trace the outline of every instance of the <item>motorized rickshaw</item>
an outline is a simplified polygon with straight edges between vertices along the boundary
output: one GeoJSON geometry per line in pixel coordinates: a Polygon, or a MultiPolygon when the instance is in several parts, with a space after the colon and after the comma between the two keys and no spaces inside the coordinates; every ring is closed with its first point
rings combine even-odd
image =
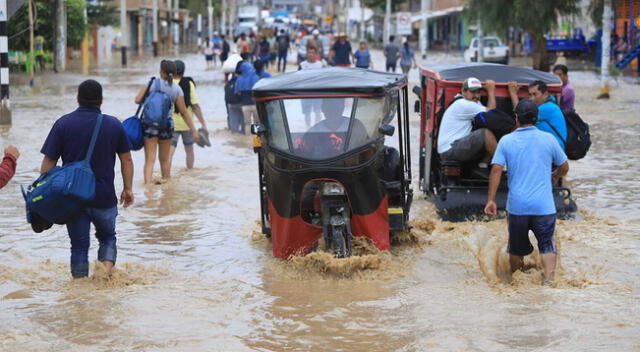
{"type": "Polygon", "coordinates": [[[352,236],[365,236],[382,251],[390,247],[390,232],[406,230],[410,206],[412,201],[409,134],[407,81],[403,75],[353,68],[323,68],[299,71],[261,80],[254,86],[253,95],[257,105],[259,121],[252,126],[254,149],[258,153],[262,232],[272,238],[273,256],[286,259],[295,254],[306,254],[324,244],[324,248],[339,258],[352,255],[352,236]]]}
{"type": "MultiPolygon", "coordinates": [[[[426,196],[433,198],[439,214],[443,219],[453,221],[462,221],[481,217],[487,197],[488,183],[488,172],[476,168],[478,160],[462,163],[441,160],[437,150],[437,139],[442,118],[446,109],[461,91],[463,81],[469,77],[475,77],[484,82],[489,79],[496,81],[496,109],[509,114],[514,118],[512,105],[508,90],[508,82],[515,81],[519,86],[518,97],[523,98],[528,97],[527,85],[536,80],[541,80],[547,84],[549,93],[559,101],[562,91],[562,85],[558,77],[552,74],[525,68],[497,64],[479,63],[453,63],[421,68],[421,89],[413,89],[420,96],[421,114],[420,152],[419,159],[419,186],[426,196]]],[[[562,218],[570,217],[577,211],[577,207],[571,196],[571,191],[560,182],[552,186],[558,216],[562,218]]],[[[497,207],[503,211],[506,205],[507,187],[506,177],[504,174],[496,198],[497,207]]],[[[488,101],[485,91],[481,101],[486,106],[488,101]]]]}

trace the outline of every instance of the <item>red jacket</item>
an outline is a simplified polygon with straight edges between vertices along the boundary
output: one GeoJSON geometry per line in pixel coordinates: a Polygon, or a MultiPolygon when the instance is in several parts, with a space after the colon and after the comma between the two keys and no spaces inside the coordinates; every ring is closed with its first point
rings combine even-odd
{"type": "Polygon", "coordinates": [[[0,163],[0,188],[4,187],[14,175],[16,170],[17,162],[16,158],[12,155],[7,153],[4,157],[2,163],[0,163]]]}

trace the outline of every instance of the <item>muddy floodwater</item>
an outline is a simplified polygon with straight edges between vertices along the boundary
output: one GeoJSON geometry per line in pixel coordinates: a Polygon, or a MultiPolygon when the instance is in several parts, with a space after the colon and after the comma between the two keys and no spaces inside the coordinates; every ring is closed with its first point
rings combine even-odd
{"type": "MultiPolygon", "coordinates": [[[[0,351],[394,351],[640,351],[640,137],[640,91],[635,81],[615,80],[610,101],[597,101],[598,79],[591,72],[574,72],[571,76],[577,95],[576,109],[591,126],[594,143],[587,158],[570,164],[569,181],[580,210],[578,221],[559,221],[556,239],[560,254],[559,275],[553,287],[541,287],[541,263],[537,253],[527,257],[525,271],[511,275],[508,268],[506,221],[450,223],[439,221],[430,202],[417,192],[411,215],[414,229],[397,237],[391,251],[380,253],[364,243],[358,248],[358,256],[341,261],[321,252],[286,262],[272,257],[269,241],[259,233],[259,206],[257,184],[257,163],[249,137],[227,133],[221,73],[207,70],[201,56],[186,55],[187,74],[196,78],[199,99],[212,134],[212,148],[196,149],[196,169],[186,172],[183,148],[177,150],[171,182],[144,188],[142,180],[143,152],[135,152],[134,206],[118,210],[118,262],[112,279],[106,279],[98,265],[92,264],[91,278],[73,281],[69,273],[69,241],[63,225],[35,235],[26,222],[20,188],[36,179],[42,157],[39,150],[55,119],[75,109],[76,87],[86,76],[71,73],[38,77],[34,88],[29,88],[24,77],[12,77],[13,127],[0,129],[0,146],[16,144],[22,153],[15,178],[0,193],[0,351]]],[[[103,112],[125,119],[135,112],[134,95],[158,69],[160,60],[132,58],[127,69],[108,64],[92,69],[90,76],[104,85],[103,112]]],[[[417,156],[418,116],[412,116],[413,153],[417,156]]],[[[93,237],[90,261],[95,262],[97,245],[93,237]]],[[[123,184],[116,173],[117,191],[123,184]]],[[[432,54],[430,63],[442,58],[432,54]]]]}

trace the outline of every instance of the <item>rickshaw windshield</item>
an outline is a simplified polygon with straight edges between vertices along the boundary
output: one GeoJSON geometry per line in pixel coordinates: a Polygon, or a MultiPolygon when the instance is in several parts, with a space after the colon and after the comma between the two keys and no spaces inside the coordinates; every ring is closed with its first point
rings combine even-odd
{"type": "Polygon", "coordinates": [[[309,159],[326,159],[334,157],[359,147],[379,137],[378,127],[384,122],[392,120],[395,113],[394,108],[394,103],[390,97],[365,98],[344,98],[308,98],[273,100],[266,104],[267,120],[267,136],[270,146],[285,152],[309,159]]]}

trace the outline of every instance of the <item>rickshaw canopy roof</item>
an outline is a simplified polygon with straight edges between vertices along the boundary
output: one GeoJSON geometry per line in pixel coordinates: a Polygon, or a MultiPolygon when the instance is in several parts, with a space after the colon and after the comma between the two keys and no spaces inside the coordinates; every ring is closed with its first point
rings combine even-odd
{"type": "Polygon", "coordinates": [[[425,67],[425,71],[431,71],[437,74],[441,80],[452,81],[463,81],[470,77],[475,77],[482,81],[491,79],[499,83],[505,83],[513,81],[523,84],[528,84],[536,80],[540,80],[548,84],[560,84],[562,83],[556,75],[551,73],[520,67],[506,65],[486,63],[449,63],[425,67]]]}
{"type": "Polygon", "coordinates": [[[258,98],[285,96],[298,96],[302,98],[306,95],[362,95],[383,96],[406,85],[407,81],[405,75],[355,68],[332,67],[298,71],[260,80],[255,85],[253,89],[253,97],[258,98]]]}

